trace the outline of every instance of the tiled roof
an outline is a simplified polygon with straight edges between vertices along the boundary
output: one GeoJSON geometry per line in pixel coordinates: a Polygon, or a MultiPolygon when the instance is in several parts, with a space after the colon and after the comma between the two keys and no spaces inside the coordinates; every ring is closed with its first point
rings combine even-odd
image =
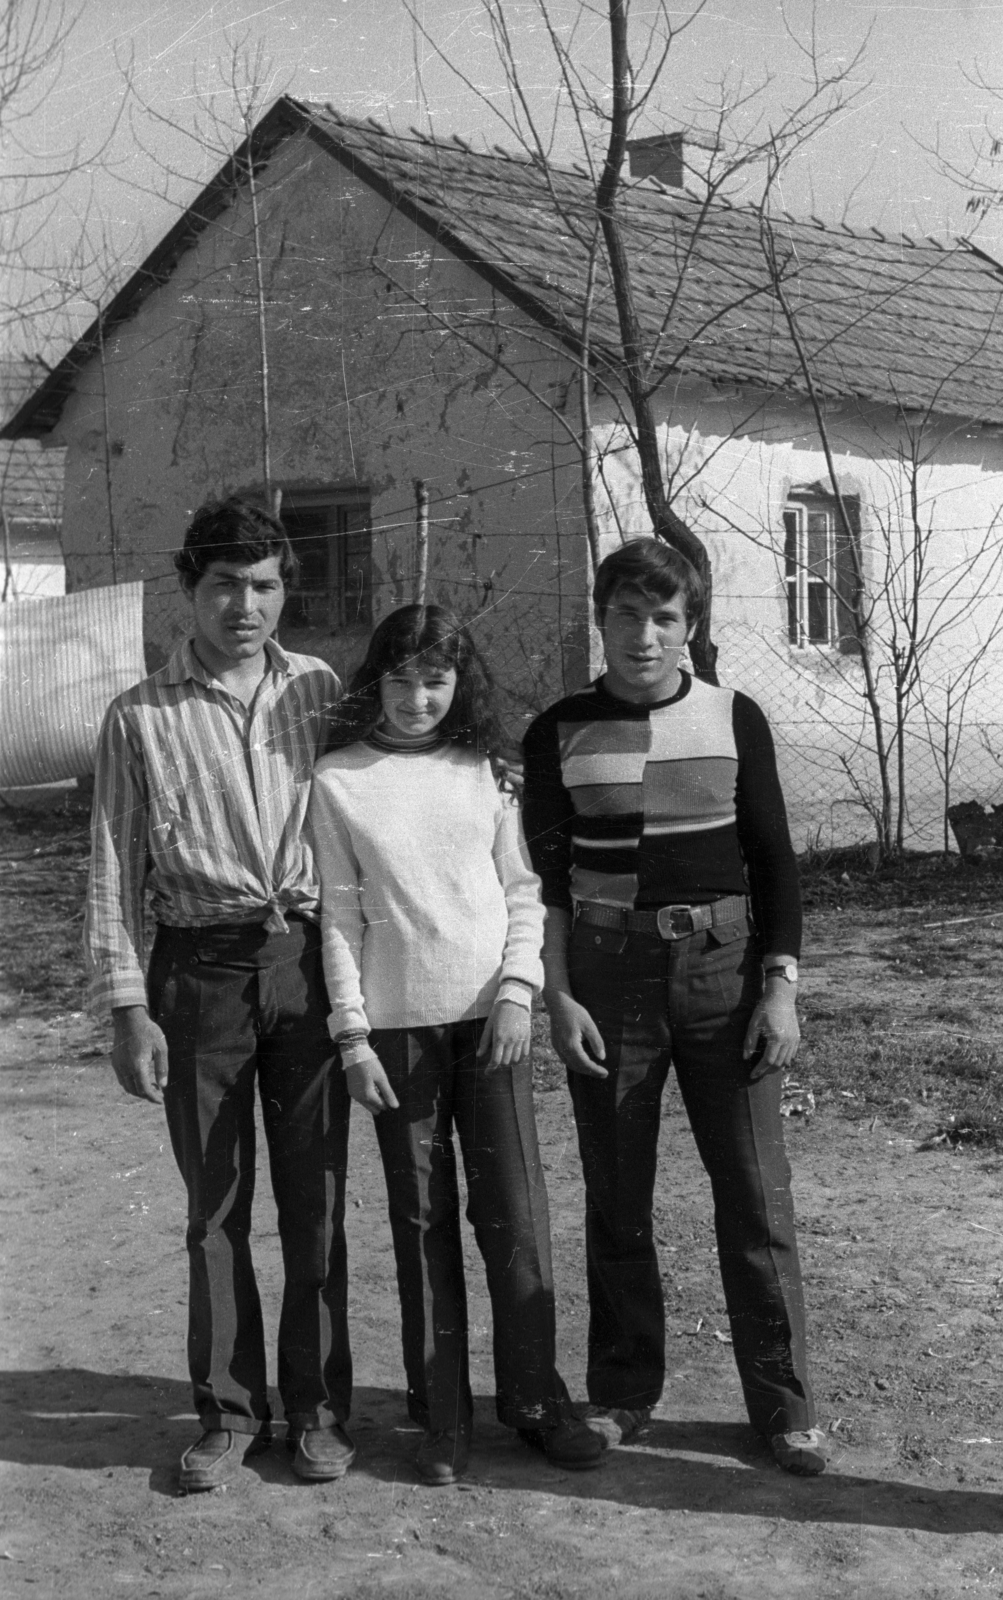
{"type": "MultiPolygon", "coordinates": [[[[776,252],[817,387],[830,397],[852,397],[994,422],[1003,421],[1003,269],[973,249],[829,228],[784,217],[773,221],[776,252]]],[[[726,382],[804,390],[800,367],[765,264],[760,218],[754,209],[721,204],[703,209],[698,199],[648,182],[631,186],[622,205],[637,308],[650,345],[670,313],[659,351],[661,368],[726,382]]],[[[587,260],[585,248],[561,219],[561,212],[588,230],[591,184],[584,175],[498,154],[480,154],[458,143],[394,136],[313,105],[310,119],[339,149],[380,176],[387,188],[435,220],[442,234],[456,236],[468,258],[489,268],[575,341],[580,332],[587,260]]],[[[615,368],[620,362],[617,320],[611,291],[597,294],[592,337],[615,368]]]]}
{"type": "MultiPolygon", "coordinates": [[[[1003,423],[1003,268],[965,243],[953,248],[781,218],[773,219],[772,233],[784,283],[819,392],[831,400],[852,398],[995,424],[1003,423]]],[[[259,161],[291,133],[305,129],[316,142],[438,237],[541,325],[575,348],[580,335],[587,260],[590,184],[584,175],[500,153],[480,153],[459,142],[390,134],[376,124],[343,117],[330,108],[282,97],[253,135],[259,161]]],[[[622,204],[639,315],[650,350],[657,341],[659,371],[766,389],[806,390],[800,365],[765,263],[761,222],[754,209],[720,204],[703,209],[697,199],[648,181],[631,187],[622,204]]],[[[168,275],[179,254],[220,210],[232,183],[232,168],[225,168],[106,309],[106,323],[131,315],[145,294],[168,275]]],[[[91,329],[4,432],[40,433],[53,426],[77,369],[94,349],[91,329]]],[[[616,313],[608,286],[600,281],[592,319],[593,352],[609,371],[621,368],[616,313]]]]}
{"type": "MultiPolygon", "coordinates": [[[[0,504],[10,523],[60,523],[62,516],[65,449],[44,449],[34,439],[25,438],[15,441],[0,440],[0,504]]],[[[44,375],[45,369],[34,363],[25,360],[0,362],[0,410],[8,412],[28,398],[44,375]]]]}

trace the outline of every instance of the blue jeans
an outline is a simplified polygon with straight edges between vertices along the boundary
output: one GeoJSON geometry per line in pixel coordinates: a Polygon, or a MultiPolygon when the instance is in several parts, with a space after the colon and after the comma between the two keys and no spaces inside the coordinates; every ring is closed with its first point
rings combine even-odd
{"type": "Polygon", "coordinates": [[[148,982],[151,1014],[167,1036],[170,1069],[164,1104],[174,1152],[188,1191],[189,1315],[188,1356],[196,1409],[204,1426],[255,1434],[269,1417],[262,1315],[250,1250],[251,1212],[255,1180],[255,1085],[260,1095],[285,1273],[278,1341],[278,1386],[292,1435],[348,1419],[352,1379],[347,1320],[347,1262],[344,1211],[350,1101],[327,1028],[329,1005],[322,973],[319,928],[292,916],[287,934],[267,934],[261,925],[157,930],[148,982]]]}
{"type": "Polygon", "coordinates": [[[644,1408],[656,1404],[662,1392],[665,1360],[664,1306],[652,1222],[661,1098],[670,1063],[674,1067],[701,1158],[711,1180],[721,1274],[731,1324],[733,1348],[751,1423],[764,1435],[809,1428],[815,1419],[807,1373],[803,1300],[790,1183],[780,1115],[781,1074],[777,1070],[752,1083],[741,1053],[749,1019],[763,987],[758,952],[745,923],[665,942],[656,934],[616,932],[579,921],[571,936],[569,959],[572,991],[594,1018],[605,1043],[607,1079],[568,1073],[586,1186],[586,1245],[590,1309],[588,1391],[590,1400],[602,1406],[644,1408]]]}

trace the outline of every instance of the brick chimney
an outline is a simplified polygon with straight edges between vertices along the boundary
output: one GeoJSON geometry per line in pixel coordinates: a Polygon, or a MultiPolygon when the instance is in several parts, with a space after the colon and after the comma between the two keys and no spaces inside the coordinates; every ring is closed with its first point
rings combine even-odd
{"type": "Polygon", "coordinates": [[[714,142],[704,136],[681,129],[652,136],[627,141],[630,176],[635,179],[655,178],[667,187],[685,188],[687,179],[705,180],[709,164],[708,153],[715,149],[714,142]]]}

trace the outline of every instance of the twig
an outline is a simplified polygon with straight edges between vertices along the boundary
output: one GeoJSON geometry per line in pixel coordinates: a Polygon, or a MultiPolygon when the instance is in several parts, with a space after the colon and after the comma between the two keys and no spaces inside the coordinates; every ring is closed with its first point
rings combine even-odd
{"type": "Polygon", "coordinates": [[[995,912],[975,915],[922,924],[921,928],[928,929],[959,925],[976,921],[995,918],[1001,914],[999,910],[995,912]]]}

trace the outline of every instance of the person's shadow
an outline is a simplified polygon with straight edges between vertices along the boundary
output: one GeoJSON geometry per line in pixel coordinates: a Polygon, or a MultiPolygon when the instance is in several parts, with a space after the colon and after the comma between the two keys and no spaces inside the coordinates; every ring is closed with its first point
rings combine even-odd
{"type": "MultiPolygon", "coordinates": [[[[609,1452],[598,1471],[557,1470],[496,1421],[491,1400],[476,1401],[475,1431],[467,1483],[472,1487],[539,1493],[667,1511],[704,1512],[836,1525],[898,1528],[948,1534],[1003,1533],[1003,1496],[976,1490],[942,1488],[846,1473],[838,1464],[822,1477],[804,1480],[778,1470],[765,1445],[747,1425],[655,1420],[626,1447],[609,1452]]],[[[11,1372],[0,1374],[0,1460],[97,1471],[123,1466],[147,1469],[152,1492],[176,1496],[178,1458],[198,1434],[187,1382],[146,1375],[109,1375],[78,1368],[11,1372]]],[[[355,1391],[350,1429],[359,1449],[353,1471],[390,1484],[414,1481],[413,1457],[421,1433],[407,1418],[403,1395],[397,1390],[359,1386],[355,1391]]],[[[298,1485],[282,1442],[284,1425],[279,1423],[272,1449],[246,1457],[246,1465],[265,1482],[298,1485]]]]}

